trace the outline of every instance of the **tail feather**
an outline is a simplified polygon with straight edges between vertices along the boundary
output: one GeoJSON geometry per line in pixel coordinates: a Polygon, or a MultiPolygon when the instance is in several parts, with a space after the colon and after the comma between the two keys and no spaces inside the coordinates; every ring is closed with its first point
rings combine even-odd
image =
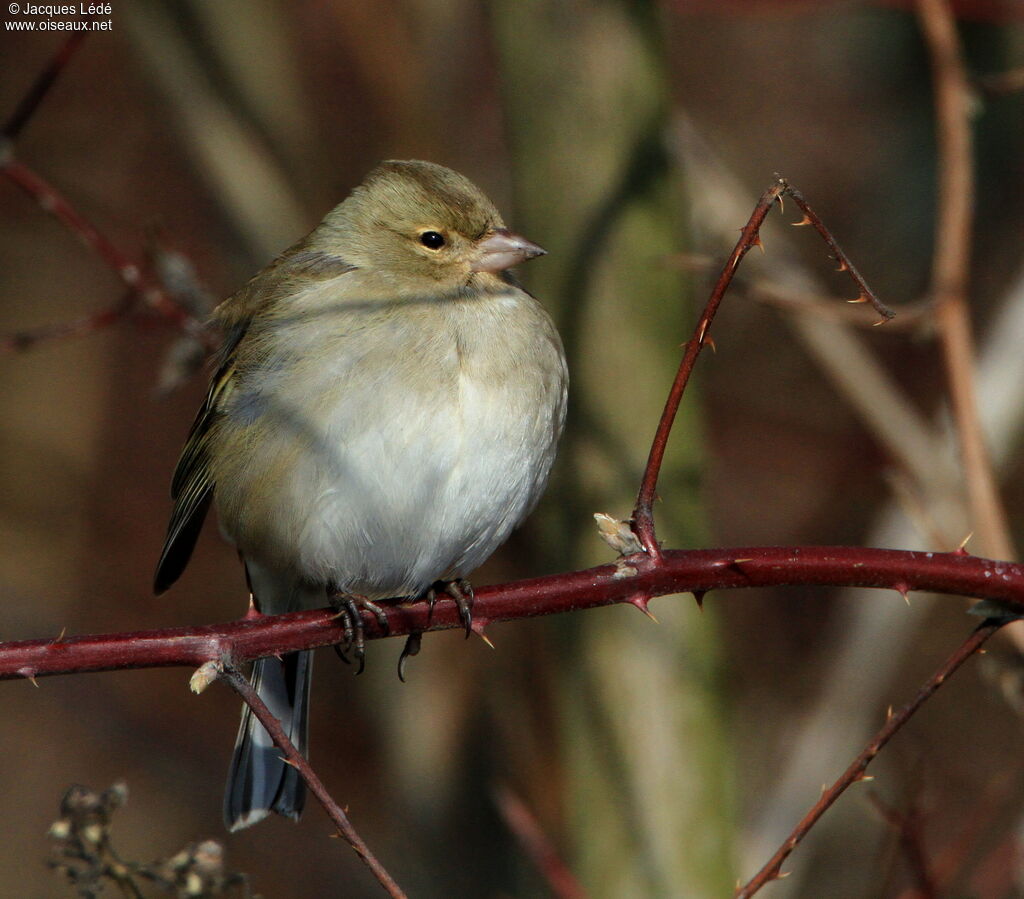
{"type": "MultiPolygon", "coordinates": [[[[272,812],[298,820],[305,801],[305,786],[295,768],[283,760],[280,750],[274,745],[268,733],[246,705],[243,710],[241,723],[230,768],[224,804],[224,816],[227,827],[233,831],[255,824],[272,812]]],[[[313,653],[303,651],[286,655],[282,659],[266,658],[255,662],[251,679],[254,687],[273,715],[280,720],[289,737],[303,755],[307,753],[309,690],[313,653]]]]}

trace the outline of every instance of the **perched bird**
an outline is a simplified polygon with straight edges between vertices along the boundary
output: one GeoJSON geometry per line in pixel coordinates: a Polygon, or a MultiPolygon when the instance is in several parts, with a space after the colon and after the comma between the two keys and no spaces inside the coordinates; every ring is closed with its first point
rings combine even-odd
{"type": "MultiPolygon", "coordinates": [[[[546,311],[506,270],[545,251],[506,229],[496,208],[468,179],[446,168],[422,161],[387,161],[378,166],[319,226],[218,307],[213,317],[225,337],[209,392],[196,418],[172,479],[174,507],[154,583],[158,594],[173,584],[185,568],[211,502],[216,504],[221,531],[240,551],[255,607],[265,615],[323,606],[334,593],[371,606],[374,601],[422,597],[438,582],[457,582],[487,559],[534,507],[545,485],[565,419],[567,372],[561,341],[546,311]]],[[[230,829],[245,827],[274,812],[297,819],[304,803],[304,786],[248,709],[244,709],[225,796],[224,816],[230,829]]],[[[306,750],[311,652],[257,661],[252,683],[302,752],[306,750]]]]}

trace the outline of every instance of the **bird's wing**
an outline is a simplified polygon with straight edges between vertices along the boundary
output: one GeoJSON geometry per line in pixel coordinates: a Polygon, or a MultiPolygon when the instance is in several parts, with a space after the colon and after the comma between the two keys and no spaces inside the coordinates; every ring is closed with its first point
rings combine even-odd
{"type": "Polygon", "coordinates": [[[165,540],[154,578],[154,591],[159,595],[176,581],[188,563],[212,499],[213,485],[209,469],[209,447],[211,427],[221,403],[230,390],[235,367],[236,350],[248,327],[248,321],[240,321],[228,335],[221,352],[220,364],[212,380],[206,397],[193,423],[172,479],[171,494],[174,505],[165,540]]]}
{"type": "Polygon", "coordinates": [[[210,471],[210,446],[212,426],[232,389],[240,347],[256,312],[287,298],[287,293],[294,288],[296,276],[308,281],[330,280],[355,269],[339,257],[311,250],[304,241],[285,253],[231,297],[223,302],[214,313],[214,320],[220,323],[225,337],[217,359],[217,368],[204,401],[195,418],[173,476],[171,490],[174,506],[154,580],[154,591],[160,595],[176,581],[188,563],[212,500],[214,485],[210,471]]]}

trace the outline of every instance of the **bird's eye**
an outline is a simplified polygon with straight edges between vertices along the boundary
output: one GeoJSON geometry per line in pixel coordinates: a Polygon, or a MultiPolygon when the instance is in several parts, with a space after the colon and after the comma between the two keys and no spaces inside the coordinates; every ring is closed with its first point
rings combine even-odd
{"type": "Polygon", "coordinates": [[[419,238],[421,243],[428,248],[434,250],[440,249],[446,242],[444,237],[440,232],[429,230],[421,233],[419,238]]]}

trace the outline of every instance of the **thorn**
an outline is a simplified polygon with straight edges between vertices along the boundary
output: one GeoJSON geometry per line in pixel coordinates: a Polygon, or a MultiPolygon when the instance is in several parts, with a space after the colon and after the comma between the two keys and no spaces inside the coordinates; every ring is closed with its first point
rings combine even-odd
{"type": "Polygon", "coordinates": [[[846,302],[852,304],[861,304],[870,302],[870,299],[863,292],[856,298],[847,300],[846,302]]]}
{"type": "Polygon", "coordinates": [[[801,221],[791,223],[791,226],[796,227],[800,227],[810,225],[814,224],[813,223],[809,216],[805,212],[801,220],[801,221]]]}
{"type": "Polygon", "coordinates": [[[703,611],[703,604],[705,595],[707,591],[703,590],[692,590],[692,594],[700,611],[703,611]]]}
{"type": "Polygon", "coordinates": [[[875,327],[886,324],[890,320],[886,318],[881,319],[872,323],[872,327],[875,327]]]}
{"type": "Polygon", "coordinates": [[[891,704],[887,707],[886,716],[886,720],[887,722],[892,719],[893,715],[893,708],[891,704]]]}
{"type": "Polygon", "coordinates": [[[53,641],[53,643],[61,643],[66,633],[66,626],[61,629],[59,634],[53,641]]]}
{"type": "Polygon", "coordinates": [[[627,601],[637,608],[656,624],[661,624],[648,607],[649,599],[643,594],[636,594],[627,601]]]}
{"type": "Polygon", "coordinates": [[[749,562],[754,561],[754,557],[748,557],[744,558],[738,558],[730,560],[730,564],[741,568],[743,564],[749,562]]]}
{"type": "Polygon", "coordinates": [[[279,760],[283,763],[297,769],[298,766],[292,761],[282,755],[279,760]]]}
{"type": "Polygon", "coordinates": [[[494,644],[484,632],[485,627],[489,624],[489,619],[483,618],[479,616],[474,616],[470,628],[473,633],[475,633],[492,649],[496,648],[494,644]]]}
{"type": "Polygon", "coordinates": [[[848,271],[849,267],[847,263],[844,259],[839,259],[839,266],[834,271],[841,272],[848,271]]]}
{"type": "Polygon", "coordinates": [[[751,242],[753,246],[757,247],[761,251],[763,255],[766,253],[765,248],[759,233],[757,233],[751,242]]]}
{"type": "Polygon", "coordinates": [[[775,197],[776,201],[779,205],[780,209],[780,213],[784,213],[784,207],[783,196],[784,195],[780,194],[775,197]]]}
{"type": "Polygon", "coordinates": [[[705,335],[703,340],[703,344],[709,347],[713,351],[711,352],[717,353],[717,347],[715,342],[713,338],[709,335],[705,335]]]}
{"type": "Polygon", "coordinates": [[[965,548],[967,544],[973,537],[973,530],[962,540],[958,547],[953,553],[957,555],[970,555],[965,548]]]}
{"type": "Polygon", "coordinates": [[[898,582],[893,585],[893,589],[899,593],[909,607],[910,604],[908,593],[910,589],[909,585],[903,582],[898,582]]]}
{"type": "Polygon", "coordinates": [[[791,872],[789,871],[783,872],[779,871],[781,872],[777,872],[774,879],[779,880],[785,879],[790,876],[791,872]]]}
{"type": "Polygon", "coordinates": [[[39,685],[35,677],[35,670],[30,668],[25,667],[18,670],[17,673],[31,682],[37,689],[39,685]]]}
{"type": "Polygon", "coordinates": [[[855,778],[855,782],[859,783],[862,782],[869,782],[874,780],[874,775],[869,775],[864,772],[860,772],[855,778]]]}

